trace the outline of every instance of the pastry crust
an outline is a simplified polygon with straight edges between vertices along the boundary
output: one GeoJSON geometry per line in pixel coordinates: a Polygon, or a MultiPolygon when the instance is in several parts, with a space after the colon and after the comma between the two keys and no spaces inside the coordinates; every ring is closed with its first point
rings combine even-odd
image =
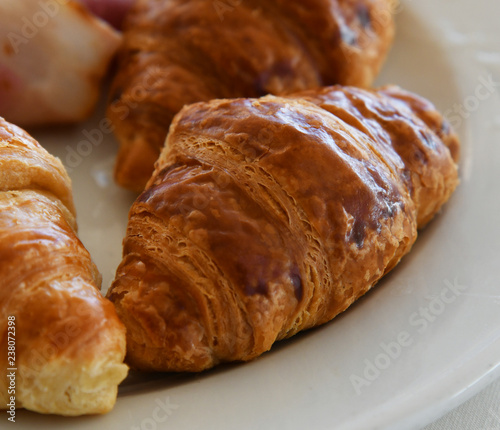
{"type": "Polygon", "coordinates": [[[127,367],[123,362],[125,354],[125,328],[118,318],[112,304],[102,296],[99,290],[101,278],[87,251],[76,235],[76,226],[70,179],[59,160],[50,155],[24,131],[0,118],[0,271],[2,278],[0,290],[0,367],[2,374],[0,381],[0,408],[5,409],[13,394],[17,409],[22,407],[36,412],[65,415],[77,415],[109,412],[116,400],[117,386],[127,375],[127,367]],[[15,317],[15,356],[14,365],[8,362],[8,318],[15,317]],[[6,369],[16,367],[15,393],[11,393],[6,369]]]}
{"type": "Polygon", "coordinates": [[[171,0],[167,1],[139,0],[129,15],[125,26],[124,41],[119,54],[118,72],[113,81],[108,116],[112,121],[121,146],[115,172],[116,182],[127,188],[142,191],[153,170],[153,165],[162,149],[172,117],[186,104],[218,98],[259,97],[268,94],[282,94],[334,84],[370,86],[384,61],[393,39],[394,29],[392,13],[393,0],[303,0],[299,1],[277,0],[251,0],[232,5],[228,2],[199,0],[171,0]]]}
{"type": "Polygon", "coordinates": [[[140,369],[167,371],[199,371],[227,361],[250,360],[269,350],[274,342],[331,320],[365,293],[409,251],[417,236],[417,227],[425,225],[447,200],[458,183],[457,167],[459,143],[447,123],[429,102],[393,86],[371,91],[347,87],[332,87],[284,97],[268,96],[258,99],[215,100],[185,107],[173,120],[166,144],[147,187],[134,204],[130,213],[123,259],[108,295],[127,328],[128,363],[140,369]]]}

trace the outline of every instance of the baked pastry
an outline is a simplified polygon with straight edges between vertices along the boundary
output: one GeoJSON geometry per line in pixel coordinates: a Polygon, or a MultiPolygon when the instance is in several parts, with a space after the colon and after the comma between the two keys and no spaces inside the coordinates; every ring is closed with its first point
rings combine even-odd
{"type": "Polygon", "coordinates": [[[102,296],[99,290],[100,276],[87,251],[77,237],[75,217],[70,180],[60,161],[50,155],[24,131],[0,118],[0,271],[1,275],[0,294],[0,398],[1,410],[13,406],[43,413],[70,415],[103,413],[109,411],[116,401],[117,387],[127,374],[127,367],[123,362],[125,354],[125,330],[111,303],[102,296]]]}
{"type": "Polygon", "coordinates": [[[48,0],[44,1],[25,0],[21,1],[0,1],[0,115],[9,121],[24,127],[29,127],[60,123],[71,123],[84,120],[91,115],[100,95],[100,85],[108,70],[109,65],[121,41],[121,34],[86,10],[84,6],[72,0],[48,0]]]}
{"type": "Polygon", "coordinates": [[[417,227],[424,226],[447,200],[456,186],[459,142],[447,123],[429,102],[394,86],[372,91],[346,87],[332,87],[284,97],[268,96],[258,99],[217,100],[186,106],[174,119],[163,151],[148,186],[131,208],[122,261],[108,295],[127,328],[127,360],[135,368],[162,371],[201,371],[221,362],[251,359],[270,349],[274,342],[331,320],[365,293],[409,251],[417,236],[417,227]]]}
{"type": "Polygon", "coordinates": [[[153,166],[162,148],[173,116],[186,104],[218,98],[259,97],[270,93],[277,95],[333,84],[364,86],[371,85],[385,58],[392,41],[394,30],[392,12],[393,0],[307,0],[297,1],[277,0],[233,2],[227,1],[193,0],[187,2],[183,0],[138,0],[127,18],[124,28],[124,42],[119,52],[118,70],[112,85],[108,115],[112,122],[121,147],[116,164],[115,178],[120,185],[141,192],[153,172],[153,166]]]}

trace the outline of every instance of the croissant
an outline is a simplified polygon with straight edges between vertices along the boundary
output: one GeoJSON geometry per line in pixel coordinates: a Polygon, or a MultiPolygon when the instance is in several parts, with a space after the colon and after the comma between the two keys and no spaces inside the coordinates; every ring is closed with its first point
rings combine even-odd
{"type": "Polygon", "coordinates": [[[100,276],[87,251],[77,237],[74,208],[70,180],[60,161],[50,155],[24,131],[0,118],[0,358],[0,407],[12,414],[21,407],[37,412],[66,415],[104,413],[112,408],[116,400],[118,384],[126,377],[128,367],[123,363],[125,355],[125,328],[118,318],[112,304],[102,296],[98,288],[100,276]]]}
{"type": "Polygon", "coordinates": [[[124,41],[119,52],[118,71],[112,85],[108,114],[121,145],[115,168],[115,178],[120,185],[141,192],[153,171],[153,166],[163,146],[172,117],[186,104],[218,98],[259,97],[270,93],[277,95],[333,84],[370,86],[382,65],[393,39],[394,28],[392,11],[395,0],[303,0],[299,1],[277,0],[258,1],[210,0],[138,0],[125,22],[124,41]]]}
{"type": "Polygon", "coordinates": [[[127,328],[127,360],[134,368],[163,371],[201,371],[222,362],[250,360],[269,350],[276,341],[331,320],[371,288],[409,252],[417,236],[417,227],[423,227],[448,199],[458,183],[459,140],[430,102],[393,86],[374,91],[336,86],[283,97],[269,95],[259,99],[216,100],[187,106],[174,118],[166,143],[148,186],[131,207],[122,260],[108,295],[127,328]]]}

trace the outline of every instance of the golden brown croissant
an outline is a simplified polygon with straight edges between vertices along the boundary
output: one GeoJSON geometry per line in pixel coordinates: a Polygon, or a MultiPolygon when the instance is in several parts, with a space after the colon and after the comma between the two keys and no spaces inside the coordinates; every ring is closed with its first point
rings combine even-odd
{"type": "Polygon", "coordinates": [[[119,57],[119,71],[113,83],[108,114],[114,125],[117,136],[122,145],[116,165],[115,176],[118,184],[141,192],[152,173],[154,164],[162,148],[172,117],[186,104],[218,98],[259,97],[268,94],[284,94],[331,84],[369,86],[377,74],[387,54],[394,32],[392,14],[393,0],[303,0],[299,1],[279,0],[222,1],[202,0],[139,0],[129,15],[125,28],[125,37],[119,57]]]}
{"type": "Polygon", "coordinates": [[[0,368],[0,400],[2,409],[24,408],[43,413],[74,415],[108,412],[116,402],[117,386],[127,375],[127,367],[123,362],[125,354],[125,330],[110,302],[103,297],[97,287],[100,283],[100,277],[87,251],[77,237],[75,231],[76,227],[70,180],[60,161],[51,156],[24,131],[0,118],[0,368]]]}
{"type": "Polygon", "coordinates": [[[267,96],[260,99],[217,100],[185,107],[174,119],[163,151],[148,186],[131,208],[123,259],[108,295],[127,328],[128,363],[140,369],[198,371],[222,362],[251,359],[270,349],[274,342],[330,320],[365,293],[409,251],[417,235],[417,228],[429,221],[456,188],[459,143],[447,123],[429,102],[393,86],[371,91],[347,87],[332,87],[285,97],[267,96]]]}

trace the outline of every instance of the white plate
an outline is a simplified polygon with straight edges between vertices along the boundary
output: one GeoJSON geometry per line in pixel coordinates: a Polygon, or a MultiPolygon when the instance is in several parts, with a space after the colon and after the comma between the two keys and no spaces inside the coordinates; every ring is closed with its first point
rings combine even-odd
{"type": "MultiPolygon", "coordinates": [[[[500,254],[500,230],[497,225],[500,206],[497,166],[500,159],[500,86],[500,32],[497,25],[500,8],[494,0],[475,0],[473,8],[468,0],[405,0],[399,8],[397,41],[379,83],[393,82],[430,98],[456,125],[463,140],[462,183],[443,213],[423,232],[412,252],[393,273],[379,284],[377,288],[332,323],[279,344],[271,352],[248,364],[227,366],[199,375],[131,375],[123,385],[115,409],[106,416],[70,419],[18,411],[18,428],[61,429],[70,427],[77,429],[257,429],[417,429],[437,418],[472,395],[500,373],[500,297],[498,289],[498,258],[500,254]]],[[[117,144],[100,122],[104,116],[102,108],[92,120],[81,126],[34,133],[36,137],[71,168],[82,238],[104,275],[104,290],[108,287],[119,262],[128,209],[134,196],[114,186],[110,175],[117,144]]]]}

